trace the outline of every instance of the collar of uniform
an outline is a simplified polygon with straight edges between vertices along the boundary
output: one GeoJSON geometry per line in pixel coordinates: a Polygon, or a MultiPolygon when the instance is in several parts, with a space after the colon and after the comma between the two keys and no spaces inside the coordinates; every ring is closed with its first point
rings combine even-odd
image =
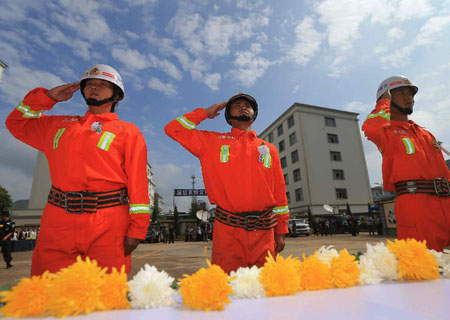
{"type": "Polygon", "coordinates": [[[391,120],[390,123],[390,124],[394,126],[399,127],[406,129],[408,129],[412,126],[416,126],[416,125],[412,120],[404,121],[395,120],[391,120]]]}
{"type": "Polygon", "coordinates": [[[83,121],[88,120],[86,119],[92,118],[106,120],[114,120],[118,119],[118,117],[116,113],[109,113],[95,114],[91,113],[93,112],[87,111],[85,115],[82,118],[83,121]]]}
{"type": "MultiPolygon", "coordinates": [[[[236,136],[245,135],[246,133],[246,132],[237,128],[232,128],[231,133],[231,134],[236,136]]],[[[257,136],[255,131],[253,130],[249,132],[248,135],[253,136],[251,137],[255,137],[257,136]]]]}

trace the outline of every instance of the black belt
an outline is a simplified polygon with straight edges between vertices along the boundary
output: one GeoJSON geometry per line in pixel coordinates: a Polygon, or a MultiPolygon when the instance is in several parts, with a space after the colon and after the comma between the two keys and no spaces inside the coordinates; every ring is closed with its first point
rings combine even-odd
{"type": "Polygon", "coordinates": [[[233,227],[237,227],[242,228],[248,231],[264,230],[268,230],[274,228],[278,222],[276,216],[272,212],[272,208],[269,208],[263,211],[244,212],[238,213],[234,213],[217,206],[215,213],[215,218],[222,223],[233,227]]]}
{"type": "Polygon", "coordinates": [[[52,186],[48,198],[48,203],[61,208],[65,209],[66,212],[71,214],[94,213],[99,209],[123,205],[129,203],[126,188],[103,192],[73,191],[66,192],[52,186]]]}
{"type": "Polygon", "coordinates": [[[395,183],[395,186],[397,195],[410,194],[422,193],[440,196],[443,197],[450,196],[450,190],[449,181],[445,178],[437,178],[433,180],[414,180],[402,181],[395,183]]]}

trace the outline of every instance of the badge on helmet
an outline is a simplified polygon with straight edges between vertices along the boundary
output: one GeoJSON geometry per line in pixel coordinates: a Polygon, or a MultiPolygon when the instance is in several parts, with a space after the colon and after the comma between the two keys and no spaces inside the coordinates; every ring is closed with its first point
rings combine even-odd
{"type": "MultiPolygon", "coordinates": [[[[85,85],[87,80],[92,79],[98,79],[107,81],[115,85],[115,93],[117,90],[119,97],[119,101],[123,99],[125,94],[124,87],[120,74],[112,67],[108,65],[102,64],[96,64],[85,72],[81,78],[80,83],[80,89],[81,93],[85,99],[84,92],[85,85]]],[[[98,106],[109,102],[114,101],[114,95],[113,97],[99,101],[92,99],[88,99],[93,101],[85,101],[91,105],[96,105],[98,106]]]]}

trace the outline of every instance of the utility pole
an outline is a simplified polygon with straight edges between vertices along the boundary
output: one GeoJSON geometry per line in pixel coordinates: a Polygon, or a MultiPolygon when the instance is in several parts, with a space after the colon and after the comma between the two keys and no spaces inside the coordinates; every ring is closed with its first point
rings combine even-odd
{"type": "Polygon", "coordinates": [[[3,69],[4,69],[8,68],[8,65],[7,65],[3,62],[0,60],[0,84],[2,81],[2,77],[3,69]]]}
{"type": "Polygon", "coordinates": [[[195,203],[196,202],[196,198],[194,194],[195,184],[195,182],[196,178],[194,174],[191,176],[192,182],[191,181],[192,185],[192,203],[195,203]]]}

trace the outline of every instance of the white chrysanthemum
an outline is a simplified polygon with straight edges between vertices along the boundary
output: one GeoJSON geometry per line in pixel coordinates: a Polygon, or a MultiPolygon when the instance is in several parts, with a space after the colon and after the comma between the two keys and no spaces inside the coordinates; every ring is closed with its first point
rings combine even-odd
{"type": "Polygon", "coordinates": [[[376,284],[384,280],[398,280],[398,262],[394,254],[386,247],[384,243],[379,243],[373,246],[367,243],[367,252],[360,256],[360,261],[359,265],[361,270],[360,279],[363,284],[376,284]]]}
{"type": "Polygon", "coordinates": [[[438,252],[432,249],[428,251],[430,252],[434,255],[436,259],[439,264],[439,271],[445,279],[446,278],[450,278],[450,250],[446,249],[443,250],[443,252],[438,252]]]}
{"type": "Polygon", "coordinates": [[[327,264],[328,264],[329,267],[331,267],[331,260],[334,258],[338,257],[339,255],[338,251],[331,245],[329,246],[322,246],[318,251],[318,253],[317,258],[321,261],[327,264]]]}
{"type": "Polygon", "coordinates": [[[260,298],[266,296],[265,291],[263,286],[259,280],[260,271],[261,271],[258,267],[254,266],[250,268],[239,268],[236,272],[232,271],[230,274],[230,278],[236,277],[235,279],[230,281],[230,285],[232,286],[233,290],[233,298],[260,298]]]}
{"type": "Polygon", "coordinates": [[[146,309],[174,305],[176,301],[172,298],[176,291],[170,287],[175,279],[171,277],[164,271],[159,271],[153,266],[146,264],[133,278],[133,279],[128,282],[130,290],[131,307],[138,309],[146,309]]]}

